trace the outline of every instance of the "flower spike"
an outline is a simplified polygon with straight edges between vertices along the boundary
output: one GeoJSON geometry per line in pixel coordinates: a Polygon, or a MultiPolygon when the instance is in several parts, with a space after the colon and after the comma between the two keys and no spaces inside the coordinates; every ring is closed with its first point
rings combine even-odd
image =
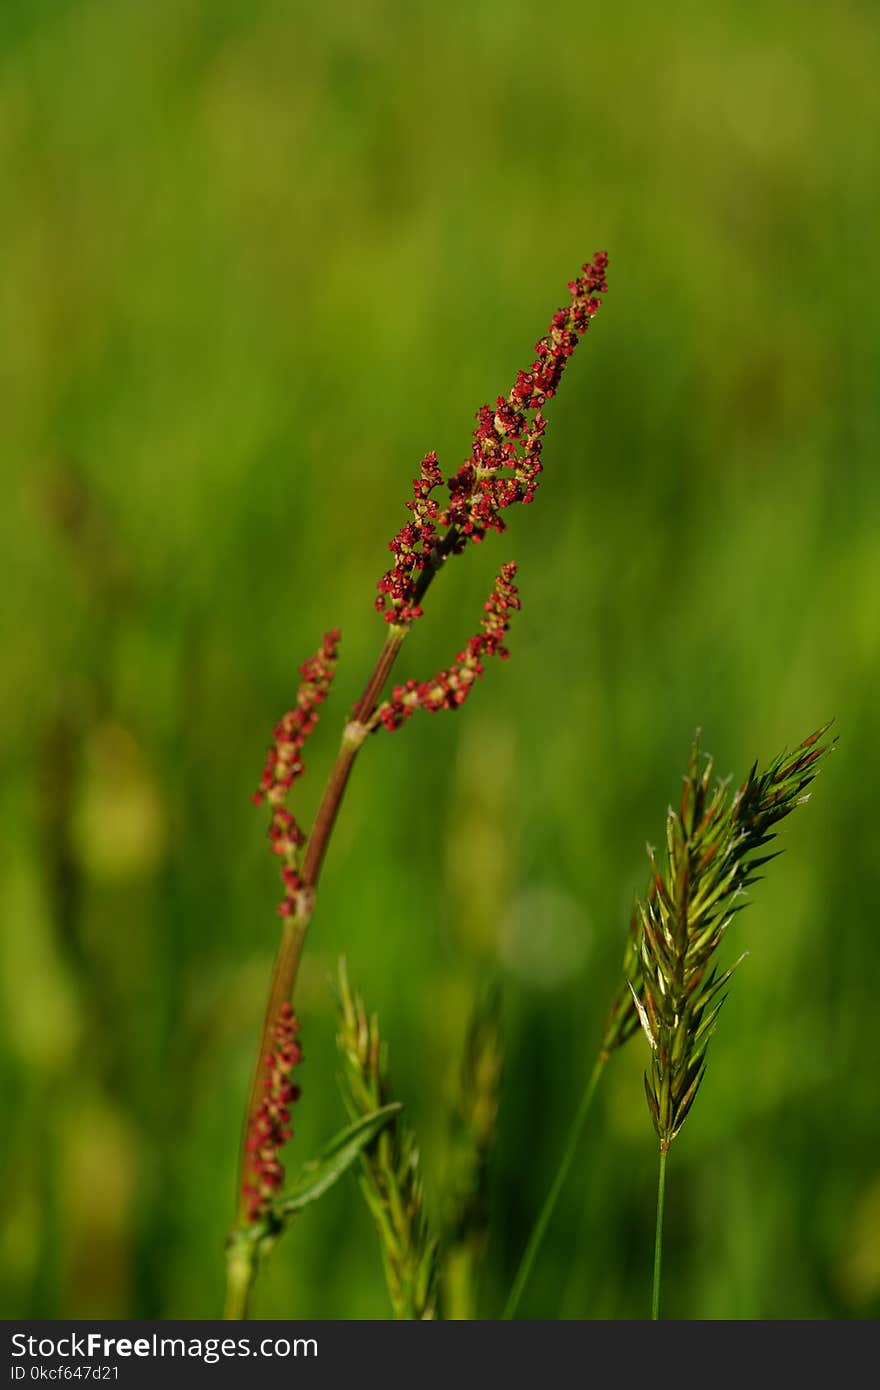
{"type": "Polygon", "coordinates": [[[566,364],[602,303],[598,296],[607,291],[607,252],[599,251],[582,269],[582,274],[569,283],[571,303],[555,313],[545,336],[535,345],[536,356],[529,370],[520,370],[509,395],[479,409],[471,454],[446,484],[450,497],[443,508],[432,494],[444,483],[435,452],[425,456],[408,508],[413,515],[389,544],[396,563],[380,578],[375,606],[388,623],[406,627],[422,614],[420,599],[429,578],[450,554],[462,552],[468,540],[480,543],[490,529],[501,533],[507,528],[502,513],[516,503],[530,504],[534,500],[542,467],[541,456],[546,421],[542,407],[555,395],[566,364]]]}
{"type": "Polygon", "coordinates": [[[318,652],[300,667],[301,680],[295,706],[284,715],[274,729],[274,742],[269,748],[260,784],[252,799],[257,806],[266,801],[272,809],[268,831],[272,852],[282,858],[283,864],[281,874],[285,894],[278,908],[279,916],[292,915],[297,894],[302,886],[298,858],[305,836],[295,818],[285,805],[286,797],[294,782],[304,774],[305,768],[301,755],[305,743],[317,724],[319,707],[327,697],[335,671],[340,633],[336,628],[326,634],[318,652]]]}
{"type": "Polygon", "coordinates": [[[504,565],[495,580],[489,597],[484,606],[485,613],[479,632],[469,640],[450,668],[440,671],[433,679],[419,683],[413,680],[394,687],[390,698],[379,707],[374,718],[390,730],[398,729],[419,707],[433,713],[443,709],[457,709],[464,703],[475,682],[484,672],[484,658],[494,655],[506,660],[510,654],[504,643],[512,613],[521,607],[514,579],[518,568],[512,562],[504,565]]]}
{"type": "Polygon", "coordinates": [[[266,1056],[262,1100],[250,1124],[246,1139],[246,1160],[249,1173],[242,1189],[247,1202],[247,1219],[253,1223],[263,1218],[284,1180],[284,1169],[280,1159],[281,1148],[292,1136],[290,1108],[299,1098],[301,1089],[290,1082],[292,1069],[302,1061],[302,1051],[296,1036],[299,1031],[299,1024],[291,1005],[286,1001],[279,1011],[272,1034],[274,1051],[266,1056]]]}

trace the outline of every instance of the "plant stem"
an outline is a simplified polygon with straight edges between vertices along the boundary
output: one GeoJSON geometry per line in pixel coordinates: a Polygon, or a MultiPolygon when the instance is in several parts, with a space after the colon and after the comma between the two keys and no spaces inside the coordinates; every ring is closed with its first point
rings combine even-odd
{"type": "Polygon", "coordinates": [[[262,1076],[266,1056],[272,1049],[272,1032],[281,1006],[292,998],[306,935],[314,907],[315,889],[328,843],[354,762],[365,735],[363,724],[364,715],[370,713],[387,679],[407,631],[396,626],[390,631],[356,708],[354,719],[346,726],[339,751],[326,785],[309,838],[302,873],[304,885],[295,915],[285,920],[273,968],[258,1050],[245,1115],[240,1166],[237,1223],[242,1225],[246,1219],[247,1204],[243,1191],[247,1169],[246,1140],[262,1097],[262,1076]]]}
{"type": "Polygon", "coordinates": [[[261,1102],[263,1091],[263,1075],[266,1056],[273,1050],[272,1034],[282,1006],[291,996],[312,908],[312,897],[303,893],[297,915],[285,920],[273,968],[258,1050],[249,1093],[243,1130],[240,1162],[237,1225],[243,1226],[247,1219],[247,1200],[244,1193],[248,1165],[247,1138],[261,1102]]]}
{"type": "MultiPolygon", "coordinates": [[[[303,881],[307,889],[314,890],[317,884],[327,846],[355,759],[368,731],[366,726],[374,713],[380,697],[409,629],[409,625],[392,625],[349,723],[345,728],[339,753],[332,769],[308,839],[302,870],[303,881]]],[[[419,603],[460,538],[457,528],[451,527],[432,562],[422,572],[414,593],[414,601],[419,603]]],[[[295,970],[290,989],[295,982],[295,970]]]]}
{"type": "Polygon", "coordinates": [[[443,1262],[444,1311],[443,1315],[445,1320],[474,1320],[476,1303],[475,1272],[474,1252],[470,1244],[464,1243],[447,1252],[443,1262]]]}
{"type": "Polygon", "coordinates": [[[404,627],[394,626],[389,632],[378,659],[354,712],[352,720],[346,725],[338,755],[332,769],[309,836],[302,868],[302,879],[307,888],[312,890],[316,887],[328,843],[357,754],[366,736],[366,722],[374,710],[379,697],[396,659],[408,629],[404,627]]]}
{"type": "MultiPolygon", "coordinates": [[[[295,915],[285,921],[272,972],[260,1040],[245,1116],[239,1174],[239,1193],[236,1224],[240,1229],[247,1221],[247,1203],[243,1191],[248,1171],[247,1138],[261,1101],[263,1073],[267,1054],[272,1051],[272,1033],[281,1006],[292,999],[304,943],[314,909],[315,892],[329,841],[356,757],[368,733],[367,724],[374,711],[409,629],[408,625],[392,625],[350,720],[344,730],[340,748],[326,784],[306,846],[301,873],[303,885],[295,915]]],[[[239,1258],[234,1237],[228,1260],[227,1318],[244,1318],[256,1271],[256,1260],[239,1258]]],[[[433,559],[421,574],[414,597],[418,603],[458,542],[459,532],[452,526],[433,559]]]]}
{"type": "Polygon", "coordinates": [[[666,1162],[668,1149],[661,1144],[659,1162],[658,1189],[653,1278],[652,1307],[652,1320],[659,1320],[660,1293],[665,1189],[666,1162]]]}
{"type": "Polygon", "coordinates": [[[255,1254],[253,1244],[233,1239],[228,1247],[227,1258],[227,1273],[226,1296],[223,1316],[225,1320],[242,1320],[247,1318],[249,1301],[255,1277],[255,1254]]]}
{"type": "Polygon", "coordinates": [[[571,1126],[561,1161],[523,1255],[509,1296],[502,1315],[502,1320],[510,1320],[514,1318],[539,1248],[542,1242],[559,1197],[573,1162],[595,1091],[608,1059],[608,1054],[603,1051],[598,1056],[591,1072],[571,1126]]]}

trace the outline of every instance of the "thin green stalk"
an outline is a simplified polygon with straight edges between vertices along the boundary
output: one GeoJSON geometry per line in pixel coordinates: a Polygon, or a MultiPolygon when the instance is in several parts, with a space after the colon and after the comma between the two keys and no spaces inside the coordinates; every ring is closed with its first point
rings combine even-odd
{"type": "Polygon", "coordinates": [[[499,984],[493,980],[478,992],[468,1024],[450,1126],[450,1139],[440,1237],[444,1316],[448,1320],[473,1320],[476,1316],[480,1267],[486,1253],[490,1218],[490,1155],[496,1139],[503,1057],[499,984]]]}
{"type": "Polygon", "coordinates": [[[659,1320],[662,1251],[666,1164],[668,1149],[661,1146],[659,1161],[657,1208],[653,1276],[652,1309],[652,1320],[659,1320]]]}
{"type": "Polygon", "coordinates": [[[559,1166],[521,1260],[516,1277],[502,1315],[502,1320],[514,1319],[522,1295],[560,1194],[570,1171],[597,1085],[608,1059],[608,1054],[603,1051],[598,1056],[589,1078],[573,1121],[559,1166]]]}
{"type": "Polygon", "coordinates": [[[227,1252],[227,1273],[226,1296],[223,1316],[225,1320],[245,1320],[248,1316],[249,1305],[256,1272],[255,1248],[253,1243],[239,1238],[231,1240],[227,1252]]]}

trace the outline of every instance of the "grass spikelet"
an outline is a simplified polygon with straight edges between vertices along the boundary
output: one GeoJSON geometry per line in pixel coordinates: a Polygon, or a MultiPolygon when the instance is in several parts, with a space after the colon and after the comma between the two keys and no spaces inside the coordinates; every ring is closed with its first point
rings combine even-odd
{"type": "MultiPolygon", "coordinates": [[[[398,1115],[361,1154],[361,1189],[376,1224],[382,1251],[389,1295],[396,1319],[428,1320],[437,1318],[438,1246],[430,1231],[425,1210],[419,1153],[412,1130],[398,1115]]],[[[381,1038],[377,1015],[368,1016],[362,998],[350,988],[344,959],[340,961],[338,976],[338,1043],[342,1065],[340,1082],[346,1106],[353,1119],[373,1113],[393,1103],[387,1063],[387,1048],[381,1038]]]]}
{"type": "Polygon", "coordinates": [[[502,1317],[514,1318],[540,1247],[575,1156],[599,1080],[612,1054],[641,1029],[651,1049],[651,1065],[644,1078],[648,1104],[660,1141],[660,1176],[654,1286],[654,1316],[658,1316],[660,1260],[666,1153],[692,1105],[704,1075],[706,1053],[734,966],[719,975],[712,961],[735,914],[745,905],[744,892],[759,876],[757,871],[776,855],[759,853],[774,837],[774,827],[808,797],[807,789],[830,745],[820,742],[830,726],[825,724],[790,753],[782,753],[761,773],[756,764],[733,796],[727,783],[712,785],[712,760],[701,756],[696,739],[692,747],[679,810],[668,812],[666,870],[648,847],[651,872],[645,895],[635,906],[630,920],[620,981],[605,1017],[599,1050],[576,1111],[557,1171],[524,1251],[502,1317]]]}
{"type": "Polygon", "coordinates": [[[758,870],[776,855],[763,852],[775,836],[775,826],[806,799],[806,791],[829,744],[819,743],[828,726],[810,736],[792,752],[779,755],[762,773],[754,766],[740,789],[731,795],[729,783],[712,781],[712,759],[702,754],[694,739],[678,808],[667,813],[665,863],[661,866],[651,849],[651,889],[638,907],[637,960],[627,979],[636,1002],[635,1027],[640,1023],[651,1048],[651,1062],[644,1081],[648,1104],[663,1152],[668,1149],[690,1111],[705,1074],[707,1046],[713,1034],[731,976],[742,958],[723,971],[716,964],[716,955],[736,914],[746,905],[745,890],[759,878],[758,870]]]}

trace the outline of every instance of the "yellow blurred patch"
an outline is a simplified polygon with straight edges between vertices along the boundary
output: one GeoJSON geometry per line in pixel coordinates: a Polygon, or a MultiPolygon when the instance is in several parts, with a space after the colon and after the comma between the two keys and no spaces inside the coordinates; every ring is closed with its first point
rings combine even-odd
{"type": "Polygon", "coordinates": [[[849,1235],[840,1268],[840,1281],[847,1297],[855,1306],[862,1306],[880,1297],[880,1177],[877,1177],[862,1194],[856,1206],[849,1235]]]}
{"type": "Polygon", "coordinates": [[[83,871],[94,879],[111,883],[147,877],[157,870],[164,856],[167,839],[166,815],[158,783],[142,749],[133,735],[126,728],[114,723],[103,723],[93,732],[87,744],[83,780],[73,822],[73,836],[76,852],[83,871]]]}

